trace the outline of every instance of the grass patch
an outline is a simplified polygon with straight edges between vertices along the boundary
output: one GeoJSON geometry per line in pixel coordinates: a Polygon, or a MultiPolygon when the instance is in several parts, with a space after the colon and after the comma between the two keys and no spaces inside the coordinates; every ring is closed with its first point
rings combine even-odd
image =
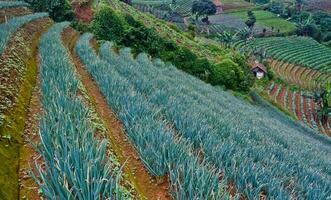
{"type": "Polygon", "coordinates": [[[37,64],[35,59],[29,59],[27,63],[26,77],[22,84],[21,90],[18,99],[17,105],[11,110],[10,115],[6,115],[4,122],[5,125],[1,128],[1,134],[8,137],[7,139],[2,139],[0,142],[0,160],[5,160],[0,166],[0,199],[18,199],[19,183],[19,176],[18,178],[20,151],[20,147],[22,143],[22,133],[24,132],[25,122],[25,117],[27,114],[27,109],[31,96],[33,88],[36,83],[37,69],[37,64]]]}
{"type": "MultiPolygon", "coordinates": [[[[281,18],[270,12],[261,10],[253,11],[254,15],[255,14],[257,20],[257,24],[268,27],[268,28],[272,29],[273,26],[276,33],[279,28],[280,32],[281,33],[288,33],[292,32],[296,30],[296,26],[292,23],[281,18]]],[[[244,11],[242,12],[237,12],[229,13],[229,14],[240,18],[244,20],[247,20],[248,18],[246,10],[244,13],[244,11]]]]}

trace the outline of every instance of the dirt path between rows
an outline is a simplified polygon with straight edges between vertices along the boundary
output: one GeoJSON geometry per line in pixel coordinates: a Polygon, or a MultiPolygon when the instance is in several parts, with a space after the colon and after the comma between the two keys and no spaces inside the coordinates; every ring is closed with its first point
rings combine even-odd
{"type": "Polygon", "coordinates": [[[36,168],[35,163],[41,163],[41,157],[35,150],[31,143],[32,141],[35,145],[40,142],[39,133],[38,135],[41,114],[42,114],[41,100],[40,87],[40,80],[38,76],[37,83],[32,95],[28,112],[24,134],[24,144],[21,148],[20,153],[20,166],[19,177],[20,192],[19,199],[27,199],[34,200],[41,199],[38,190],[39,188],[37,184],[29,174],[31,170],[36,174],[36,168]]]}
{"type": "MultiPolygon", "coordinates": [[[[36,60],[37,50],[39,43],[40,36],[44,33],[53,22],[48,18],[42,18],[26,24],[15,33],[7,44],[6,49],[0,57],[0,85],[5,89],[0,91],[0,99],[3,103],[3,98],[14,99],[13,104],[9,104],[9,106],[5,111],[5,118],[4,125],[0,129],[0,160],[4,161],[0,166],[0,199],[18,199],[20,191],[19,184],[20,176],[19,172],[20,166],[24,161],[21,160],[22,147],[24,144],[23,136],[27,122],[26,119],[33,89],[36,83],[37,72],[38,73],[36,60]],[[3,139],[2,135],[9,136],[7,140],[3,139]]],[[[23,153],[27,155],[29,153],[23,153]]]]}
{"type": "Polygon", "coordinates": [[[69,28],[63,33],[63,41],[68,42],[66,44],[70,51],[79,76],[86,89],[88,94],[92,100],[98,114],[102,120],[106,128],[106,132],[110,140],[111,147],[113,150],[121,165],[124,165],[124,171],[126,179],[131,183],[139,196],[139,199],[157,199],[162,200],[171,199],[169,193],[169,182],[166,180],[160,183],[155,178],[150,175],[140,159],[138,154],[126,135],[122,124],[116,117],[116,116],[108,105],[106,100],[100,91],[96,83],[84,67],[79,58],[76,54],[74,48],[79,36],[74,30],[69,28]]]}
{"type": "Polygon", "coordinates": [[[0,12],[0,23],[3,23],[11,19],[11,18],[25,15],[32,14],[31,10],[25,7],[16,7],[18,8],[13,8],[1,9],[0,12]]]}

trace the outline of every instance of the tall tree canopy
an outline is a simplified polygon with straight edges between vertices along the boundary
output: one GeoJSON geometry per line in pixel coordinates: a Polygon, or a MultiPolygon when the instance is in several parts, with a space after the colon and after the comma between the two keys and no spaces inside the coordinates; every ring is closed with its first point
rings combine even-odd
{"type": "Polygon", "coordinates": [[[253,12],[252,11],[248,11],[247,13],[248,17],[248,20],[244,23],[249,27],[250,31],[250,36],[253,32],[253,29],[256,22],[256,18],[253,12]]]}
{"type": "Polygon", "coordinates": [[[208,0],[200,0],[198,1],[194,1],[192,7],[192,14],[196,15],[197,18],[202,16],[207,17],[208,15],[212,15],[216,13],[217,10],[215,5],[212,1],[208,0]]]}

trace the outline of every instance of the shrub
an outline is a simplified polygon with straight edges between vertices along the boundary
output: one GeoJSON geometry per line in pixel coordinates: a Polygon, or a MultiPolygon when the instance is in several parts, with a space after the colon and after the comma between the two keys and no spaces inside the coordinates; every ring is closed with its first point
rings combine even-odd
{"type": "Polygon", "coordinates": [[[69,21],[73,20],[74,16],[74,12],[73,11],[70,3],[66,0],[26,0],[36,12],[48,12],[50,16],[53,20],[57,22],[64,21],[69,21]]]}
{"type": "MultiPolygon", "coordinates": [[[[242,58],[239,59],[238,55],[234,56],[235,62],[231,61],[232,57],[227,60],[234,66],[235,73],[225,67],[220,66],[216,67],[208,60],[204,58],[201,58],[187,47],[179,46],[172,40],[161,37],[157,31],[153,28],[146,28],[143,23],[135,19],[129,15],[124,16],[117,13],[109,6],[103,5],[100,10],[96,14],[92,26],[94,33],[99,40],[107,40],[115,42],[117,45],[130,47],[135,55],[145,52],[154,57],[160,58],[164,61],[170,62],[178,68],[207,82],[212,82],[216,85],[222,84],[228,89],[236,89],[244,91],[248,91],[253,84],[251,76],[244,59],[242,58]]],[[[214,49],[214,46],[210,46],[210,49],[214,49]]]]}
{"type": "Polygon", "coordinates": [[[108,6],[101,6],[100,10],[95,14],[95,17],[92,24],[92,28],[97,38],[103,40],[108,40],[118,42],[120,42],[125,34],[125,28],[126,30],[125,23],[126,25],[125,20],[115,13],[115,11],[108,6]]]}
{"type": "Polygon", "coordinates": [[[211,79],[212,84],[215,85],[223,85],[227,88],[234,89],[236,89],[236,82],[235,77],[236,77],[241,74],[240,73],[239,66],[230,59],[225,59],[218,64],[216,64],[212,70],[211,79]]]}

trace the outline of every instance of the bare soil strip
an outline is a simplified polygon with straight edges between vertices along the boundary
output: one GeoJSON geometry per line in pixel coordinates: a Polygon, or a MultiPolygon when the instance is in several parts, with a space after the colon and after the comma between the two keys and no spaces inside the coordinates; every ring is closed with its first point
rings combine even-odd
{"type": "Polygon", "coordinates": [[[92,100],[98,114],[105,124],[107,134],[110,140],[111,146],[121,165],[124,165],[124,172],[128,181],[132,183],[134,188],[141,199],[158,199],[162,200],[166,199],[170,199],[169,190],[169,182],[165,181],[158,183],[155,178],[150,175],[140,159],[138,154],[126,135],[124,131],[122,123],[116,118],[116,116],[108,105],[105,99],[94,80],[86,70],[75,52],[74,47],[80,35],[72,29],[67,29],[63,35],[63,39],[70,51],[79,76],[86,89],[88,94],[92,100]]]}
{"type": "Polygon", "coordinates": [[[3,23],[7,21],[5,20],[9,20],[14,17],[26,15],[33,13],[27,8],[25,7],[17,7],[19,8],[15,8],[1,9],[0,12],[0,23],[3,23]]]}
{"type": "Polygon", "coordinates": [[[50,19],[46,18],[34,21],[22,27],[10,40],[4,53],[0,57],[0,65],[4,70],[6,66],[14,65],[18,68],[23,67],[24,71],[21,75],[16,72],[10,71],[9,74],[1,74],[0,81],[1,85],[8,89],[9,88],[16,88],[16,90],[12,90],[13,95],[17,97],[15,105],[7,110],[4,125],[0,129],[0,160],[4,161],[0,166],[0,199],[18,199],[19,195],[19,181],[20,149],[23,143],[23,133],[25,129],[25,122],[27,114],[27,109],[31,98],[32,92],[36,82],[37,70],[36,56],[39,39],[42,33],[47,30],[52,23],[50,19]],[[9,75],[9,79],[5,78],[9,75]],[[18,78],[22,75],[22,79],[18,78]]]}

